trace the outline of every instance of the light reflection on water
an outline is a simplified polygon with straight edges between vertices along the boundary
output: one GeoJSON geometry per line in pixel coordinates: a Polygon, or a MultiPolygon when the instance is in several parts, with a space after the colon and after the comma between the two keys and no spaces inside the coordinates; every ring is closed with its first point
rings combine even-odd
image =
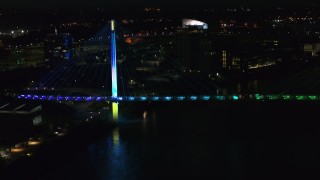
{"type": "Polygon", "coordinates": [[[138,142],[137,143],[137,138],[142,138],[146,137],[149,124],[149,120],[156,116],[156,114],[154,111],[150,119],[148,110],[141,113],[140,118],[131,119],[131,118],[128,119],[123,116],[119,115],[119,127],[115,128],[110,135],[98,142],[90,145],[88,148],[88,156],[90,159],[91,164],[94,168],[97,175],[98,175],[96,179],[103,180],[134,179],[138,179],[139,173],[137,173],[141,167],[141,161],[144,155],[143,152],[147,150],[143,145],[138,142]],[[136,132],[130,132],[128,136],[128,131],[132,131],[132,127],[136,128],[141,127],[142,133],[136,132]]]}
{"type": "MultiPolygon", "coordinates": [[[[144,177],[143,169],[141,169],[142,164],[147,158],[150,153],[144,154],[151,149],[148,149],[150,143],[148,146],[149,141],[148,137],[150,132],[150,128],[154,129],[156,125],[157,114],[155,110],[150,112],[145,110],[138,119],[127,119],[122,116],[121,119],[121,123],[118,127],[113,130],[111,136],[107,137],[108,147],[103,146],[98,149],[106,151],[101,158],[105,161],[106,165],[101,168],[98,172],[100,174],[103,172],[99,179],[107,180],[111,179],[141,179],[138,177],[144,177]],[[142,131],[136,128],[140,126],[142,131]],[[148,114],[152,114],[151,116],[148,114]],[[124,137],[122,137],[122,133],[124,137]],[[129,131],[130,133],[126,132],[129,131]]],[[[90,152],[95,154],[97,149],[90,152]]],[[[96,162],[93,158],[91,162],[96,162]]]]}
{"type": "Polygon", "coordinates": [[[112,133],[112,144],[108,152],[107,153],[108,158],[107,161],[109,169],[113,169],[110,171],[109,170],[106,178],[109,179],[115,179],[124,178],[126,177],[126,173],[125,172],[128,167],[129,169],[128,164],[127,155],[125,151],[125,144],[121,143],[119,132],[119,128],[115,128],[112,133]]]}
{"type": "Polygon", "coordinates": [[[113,131],[112,136],[113,143],[113,147],[116,148],[119,146],[120,141],[119,132],[119,128],[115,128],[113,131]]]}
{"type": "Polygon", "coordinates": [[[143,131],[147,131],[147,123],[148,119],[147,115],[148,117],[148,112],[145,110],[143,113],[142,123],[142,127],[143,131]]]}
{"type": "MultiPolygon", "coordinates": [[[[256,177],[260,179],[268,174],[275,176],[280,173],[286,175],[293,172],[306,172],[318,169],[320,146],[318,139],[319,129],[311,119],[303,118],[303,114],[313,114],[316,120],[320,113],[314,104],[310,103],[285,104],[273,101],[271,102],[236,102],[228,103],[224,102],[210,103],[160,103],[147,108],[145,104],[133,111],[134,115],[128,118],[120,112],[119,126],[107,135],[102,137],[81,148],[76,152],[69,153],[55,163],[48,162],[48,168],[42,171],[51,177],[70,177],[69,179],[115,180],[122,179],[138,180],[145,179],[156,179],[164,175],[163,179],[168,179],[173,176],[183,179],[188,176],[197,179],[204,177],[212,177],[209,179],[241,179],[237,177],[256,177]],[[293,114],[288,118],[282,119],[278,114],[293,114]],[[147,115],[143,116],[146,109],[147,115]]],[[[52,154],[57,153],[53,150],[52,154]]]]}
{"type": "MultiPolygon", "coordinates": [[[[270,132],[258,122],[264,122],[263,116],[257,115],[264,106],[257,108],[256,112],[250,115],[254,117],[248,117],[246,113],[241,113],[242,116],[252,119],[244,123],[258,123],[254,126],[261,128],[259,131],[255,129],[249,129],[238,121],[233,121],[226,118],[221,122],[217,117],[223,118],[226,114],[222,111],[225,108],[218,108],[214,105],[207,106],[201,105],[192,105],[192,108],[185,106],[173,109],[169,107],[144,110],[139,113],[140,118],[132,119],[122,119],[123,124],[112,132],[112,136],[107,138],[112,142],[108,148],[105,148],[106,153],[103,160],[108,164],[97,172],[104,174],[103,178],[98,178],[103,180],[112,179],[152,179],[162,175],[168,177],[172,175],[182,177],[188,174],[192,177],[204,176],[217,177],[215,176],[238,177],[245,177],[250,169],[254,169],[253,175],[258,175],[263,172],[280,157],[276,151],[270,150],[269,146],[273,147],[278,144],[277,140],[272,141],[260,139],[256,140],[248,134],[252,133],[261,138],[265,136],[263,132],[270,132]],[[276,157],[270,159],[269,153],[276,157]],[[258,164],[263,168],[258,168],[254,164],[258,164]],[[227,121],[231,121],[230,124],[226,125],[227,121]],[[267,161],[264,165],[263,161],[267,161]]],[[[232,113],[228,116],[237,117],[240,112],[231,109],[232,113]]],[[[272,173],[276,173],[278,167],[272,169],[272,173]]],[[[283,144],[280,148],[286,148],[283,144]]],[[[268,137],[271,139],[275,137],[268,137]]]]}

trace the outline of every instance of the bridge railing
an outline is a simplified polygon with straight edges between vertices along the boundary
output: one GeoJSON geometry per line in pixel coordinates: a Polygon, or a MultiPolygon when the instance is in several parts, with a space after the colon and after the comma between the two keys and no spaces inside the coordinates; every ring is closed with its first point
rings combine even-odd
{"type": "Polygon", "coordinates": [[[53,101],[61,101],[84,102],[107,102],[111,101],[111,102],[134,101],[223,101],[227,100],[231,101],[246,100],[288,100],[309,101],[320,100],[320,96],[316,95],[263,95],[259,94],[237,95],[211,95],[189,96],[125,96],[121,97],[103,96],[71,96],[49,95],[34,95],[28,94],[26,95],[23,94],[16,96],[20,99],[32,100],[53,101]]]}

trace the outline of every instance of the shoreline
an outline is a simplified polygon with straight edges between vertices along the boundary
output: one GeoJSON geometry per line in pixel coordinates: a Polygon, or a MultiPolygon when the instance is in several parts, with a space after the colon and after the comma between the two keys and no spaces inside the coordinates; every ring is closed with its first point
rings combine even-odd
{"type": "MultiPolygon", "coordinates": [[[[103,118],[100,113],[90,112],[89,108],[90,104],[71,105],[67,104],[61,104],[53,102],[42,103],[43,108],[42,115],[43,123],[40,128],[42,130],[37,133],[31,136],[26,137],[19,142],[13,142],[9,145],[4,146],[3,148],[8,154],[8,156],[0,159],[0,172],[11,166],[11,164],[14,164],[21,159],[29,158],[35,155],[35,153],[45,148],[42,147],[49,147],[53,144],[59,143],[61,141],[65,141],[62,139],[69,139],[70,136],[74,138],[80,135],[81,139],[81,131],[85,134],[86,131],[90,131],[92,135],[99,135],[98,132],[103,131],[101,128],[105,128],[108,132],[109,126],[112,127],[115,125],[107,118],[103,118]]],[[[88,136],[91,138],[94,136],[88,136]]]]}
{"type": "Polygon", "coordinates": [[[0,175],[1,179],[12,179],[23,178],[23,173],[16,174],[15,172],[17,169],[22,170],[28,172],[36,167],[28,167],[27,164],[38,164],[41,170],[41,164],[47,161],[53,161],[60,158],[65,156],[68,154],[73,152],[73,149],[78,149],[98,140],[98,139],[107,135],[111,133],[113,129],[117,126],[114,122],[104,122],[99,119],[96,120],[92,120],[88,122],[85,121],[70,129],[66,135],[60,137],[56,137],[44,142],[37,147],[34,148],[30,156],[23,156],[19,157],[8,163],[0,169],[0,175]]]}

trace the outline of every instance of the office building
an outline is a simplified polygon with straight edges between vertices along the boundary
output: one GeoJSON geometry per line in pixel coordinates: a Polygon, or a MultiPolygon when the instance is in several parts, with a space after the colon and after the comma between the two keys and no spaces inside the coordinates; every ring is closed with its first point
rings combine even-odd
{"type": "Polygon", "coordinates": [[[59,60],[68,60],[73,56],[74,52],[74,40],[71,36],[71,35],[67,33],[64,33],[60,34],[57,33],[53,34],[48,34],[44,42],[44,49],[45,59],[46,61],[59,60]]]}
{"type": "Polygon", "coordinates": [[[187,19],[182,19],[182,28],[178,29],[176,34],[177,52],[177,58],[179,63],[184,71],[193,71],[206,73],[210,73],[214,71],[214,63],[212,47],[212,41],[210,40],[210,36],[208,32],[208,25],[205,23],[197,20],[187,19]]]}

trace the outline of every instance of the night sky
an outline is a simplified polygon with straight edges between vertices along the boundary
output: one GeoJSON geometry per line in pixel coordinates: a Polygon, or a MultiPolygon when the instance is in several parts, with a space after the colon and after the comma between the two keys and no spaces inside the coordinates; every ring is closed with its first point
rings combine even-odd
{"type": "Polygon", "coordinates": [[[229,7],[242,5],[246,5],[256,7],[273,7],[278,5],[292,7],[306,6],[310,6],[313,4],[320,4],[318,0],[256,0],[195,0],[194,3],[190,2],[186,2],[186,0],[26,0],[9,0],[0,3],[2,8],[11,7],[23,8],[24,7],[86,7],[111,7],[128,6],[126,7],[135,6],[171,6],[183,6],[181,7],[194,6],[204,7],[213,6],[229,6],[229,7]]]}

